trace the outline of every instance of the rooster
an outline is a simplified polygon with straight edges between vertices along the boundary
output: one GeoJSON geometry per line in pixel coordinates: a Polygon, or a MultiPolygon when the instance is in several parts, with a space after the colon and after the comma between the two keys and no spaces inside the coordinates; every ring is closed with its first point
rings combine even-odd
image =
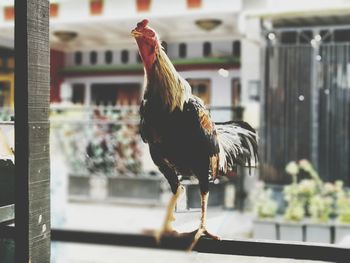
{"type": "Polygon", "coordinates": [[[184,190],[177,175],[194,175],[198,178],[201,197],[201,216],[199,228],[193,232],[194,236],[190,251],[202,235],[214,239],[220,238],[209,233],[206,228],[206,215],[209,192],[209,181],[216,178],[220,174],[225,174],[235,168],[237,164],[250,167],[252,158],[257,159],[257,143],[255,130],[247,123],[240,121],[234,121],[223,123],[214,123],[205,107],[200,99],[192,94],[190,84],[180,76],[163,50],[158,35],[148,24],[146,19],[137,24],[136,28],[130,32],[135,39],[144,65],[145,75],[145,85],[143,98],[140,108],[140,133],[144,142],[148,144],[152,159],[169,183],[173,195],[168,205],[166,215],[163,226],[156,236],[158,240],[162,235],[174,233],[171,223],[174,219],[173,215],[177,200],[184,190]]]}

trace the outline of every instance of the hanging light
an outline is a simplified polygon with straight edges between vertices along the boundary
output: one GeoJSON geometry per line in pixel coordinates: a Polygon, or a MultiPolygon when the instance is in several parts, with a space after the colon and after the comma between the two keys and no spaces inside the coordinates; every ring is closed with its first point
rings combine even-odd
{"type": "Polygon", "coordinates": [[[216,28],[223,23],[222,22],[222,21],[218,19],[198,19],[200,20],[196,20],[195,23],[200,29],[207,31],[211,31],[216,28]]]}
{"type": "Polygon", "coordinates": [[[67,31],[61,30],[63,31],[56,31],[53,33],[60,41],[65,42],[69,42],[73,40],[78,36],[77,32],[71,31],[67,31]]]}

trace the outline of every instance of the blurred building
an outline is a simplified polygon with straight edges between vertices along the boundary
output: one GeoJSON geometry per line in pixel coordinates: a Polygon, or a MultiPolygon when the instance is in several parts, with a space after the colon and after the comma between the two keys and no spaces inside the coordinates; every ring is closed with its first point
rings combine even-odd
{"type": "Polygon", "coordinates": [[[7,47],[0,47],[0,107],[12,108],[13,107],[14,99],[14,53],[12,49],[7,47]]]}
{"type": "MultiPolygon", "coordinates": [[[[130,31],[142,18],[148,18],[152,27],[160,34],[163,46],[181,74],[190,81],[194,93],[203,99],[206,104],[213,107],[227,107],[227,109],[213,110],[212,115],[218,122],[232,118],[230,107],[240,105],[243,94],[241,89],[242,77],[242,37],[240,33],[240,13],[243,7],[243,1],[234,1],[222,0],[218,1],[200,0],[167,1],[153,0],[123,1],[119,0],[81,0],[73,1],[57,0],[50,3],[51,34],[51,102],[69,102],[86,105],[137,105],[142,95],[143,69],[134,39],[130,36],[130,31]]],[[[11,42],[14,33],[13,22],[14,17],[13,1],[2,1],[0,5],[0,35],[11,42]]],[[[7,100],[12,101],[11,97],[7,96],[7,100]]]]}
{"type": "MultiPolygon", "coordinates": [[[[202,98],[205,103],[212,108],[212,115],[215,121],[224,121],[232,118],[232,107],[244,106],[244,119],[257,128],[262,124],[262,133],[268,124],[265,114],[265,109],[284,117],[280,109],[264,103],[268,96],[276,98],[278,89],[268,95],[263,87],[267,86],[266,79],[265,48],[270,43],[286,45],[310,45],[316,36],[325,42],[349,41],[350,3],[345,0],[304,1],[258,0],[181,0],[177,1],[153,0],[136,0],[132,1],[116,0],[57,0],[50,3],[51,83],[51,103],[62,105],[105,106],[130,106],[137,105],[142,97],[143,69],[134,39],[130,35],[130,31],[140,19],[148,18],[152,27],[159,33],[164,48],[176,67],[185,78],[189,80],[195,94],[202,98]]],[[[12,107],[13,103],[13,76],[11,72],[13,65],[13,21],[14,17],[13,0],[3,0],[0,4],[0,54],[0,106],[12,107]]],[[[305,139],[299,143],[302,147],[309,139],[314,143],[304,151],[286,155],[279,165],[279,170],[284,166],[287,159],[305,157],[315,160],[315,139],[295,133],[282,141],[290,141],[297,136],[305,139]]],[[[283,154],[277,151],[269,157],[275,159],[283,154]]],[[[276,141],[269,143],[265,141],[262,147],[281,143],[276,141]]],[[[305,128],[304,133],[310,135],[313,128],[305,128]]],[[[271,71],[276,78],[283,73],[276,71],[271,71]]],[[[311,101],[310,97],[300,94],[305,97],[304,103],[311,101]]],[[[288,105],[285,100],[280,100],[278,105],[288,105]]],[[[279,136],[274,136],[270,129],[268,135],[276,139],[279,136]]],[[[276,128],[279,121],[269,123],[276,128]]],[[[282,84],[273,79],[273,86],[282,84]]],[[[283,70],[276,61],[275,68],[283,70]]],[[[305,117],[306,108],[299,115],[305,117]]],[[[290,79],[284,79],[290,83],[295,83],[290,79]]]]}
{"type": "MultiPolygon", "coordinates": [[[[210,106],[227,106],[248,105],[246,115],[258,126],[256,103],[260,93],[261,81],[261,28],[271,26],[273,21],[279,21],[280,26],[284,24],[302,26],[310,23],[305,21],[305,17],[336,17],[347,14],[350,5],[347,0],[327,1],[294,1],[287,3],[277,0],[239,0],[235,1],[223,0],[181,0],[177,1],[145,0],[126,1],[120,0],[55,0],[50,3],[51,34],[51,102],[61,102],[66,100],[86,105],[103,104],[121,105],[136,104],[140,100],[143,78],[143,72],[135,43],[129,33],[138,21],[148,17],[151,26],[158,31],[169,56],[185,78],[190,79],[195,92],[210,106]],[[298,22],[294,19],[300,18],[298,22]]],[[[13,23],[14,16],[13,0],[5,0],[0,2],[0,46],[11,47],[14,32],[13,23]]],[[[313,24],[330,25],[343,22],[335,20],[319,21],[313,24]]],[[[214,113],[219,121],[228,117],[225,113],[214,113]]],[[[10,95],[6,95],[6,101],[13,100],[10,95]]],[[[1,51],[3,58],[6,52],[1,51]]]]}
{"type": "MultiPolygon", "coordinates": [[[[137,105],[142,95],[143,75],[143,68],[134,39],[130,35],[131,29],[135,27],[136,23],[143,18],[148,18],[152,27],[160,34],[163,46],[177,68],[185,78],[189,79],[193,87],[193,92],[200,96],[208,106],[230,106],[239,104],[240,84],[240,69],[241,45],[239,36],[236,32],[237,19],[241,6],[240,1],[233,5],[226,1],[219,1],[214,4],[209,1],[77,1],[73,3],[63,1],[57,4],[58,14],[57,18],[52,18],[51,29],[52,35],[52,48],[55,49],[53,65],[57,70],[59,78],[52,80],[52,102],[69,101],[86,105],[137,105]],[[208,15],[214,11],[215,15],[208,15]]],[[[217,114],[219,119],[230,119],[230,110],[225,113],[220,112],[212,114],[217,114]]]]}

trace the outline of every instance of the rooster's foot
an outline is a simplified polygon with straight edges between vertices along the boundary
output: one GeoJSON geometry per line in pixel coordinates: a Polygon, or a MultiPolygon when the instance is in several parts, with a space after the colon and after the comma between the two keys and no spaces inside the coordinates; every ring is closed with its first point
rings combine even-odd
{"type": "Polygon", "coordinates": [[[179,234],[176,230],[170,229],[162,229],[155,231],[153,235],[154,235],[155,238],[158,245],[159,245],[162,238],[162,237],[167,236],[178,236],[179,234]]]}
{"type": "Polygon", "coordinates": [[[199,229],[192,232],[189,234],[193,234],[194,236],[193,240],[189,248],[188,247],[188,251],[192,251],[195,246],[200,238],[203,237],[204,237],[215,240],[220,240],[220,237],[219,237],[208,232],[205,227],[200,227],[199,229]]]}

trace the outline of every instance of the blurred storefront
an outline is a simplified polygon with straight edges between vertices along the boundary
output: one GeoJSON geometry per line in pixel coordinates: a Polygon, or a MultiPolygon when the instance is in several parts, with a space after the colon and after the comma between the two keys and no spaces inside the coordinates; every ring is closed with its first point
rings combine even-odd
{"type": "MultiPolygon", "coordinates": [[[[315,161],[316,151],[328,152],[329,148],[315,148],[317,137],[310,138],[316,122],[310,119],[310,129],[304,125],[303,139],[310,141],[310,147],[301,152],[297,150],[290,154],[282,154],[274,145],[280,142],[272,131],[274,123],[267,120],[266,109],[283,117],[276,105],[290,105],[280,96],[281,100],[267,103],[267,97],[277,99],[280,86],[269,95],[262,88],[270,83],[273,88],[282,80],[267,79],[264,71],[267,66],[272,66],[270,73],[276,78],[290,73],[286,68],[284,74],[277,60],[282,57],[278,55],[271,60],[271,64],[263,66],[261,51],[265,49],[265,39],[269,45],[308,45],[304,51],[312,46],[311,42],[320,37],[323,44],[347,42],[349,20],[347,14],[350,6],[344,1],[324,1],[321,5],[316,1],[311,1],[305,6],[301,0],[285,4],[275,0],[255,1],[219,1],[201,0],[163,1],[159,0],[147,1],[79,0],[75,1],[57,0],[50,3],[51,86],[52,122],[61,124],[53,128],[71,127],[68,131],[56,133],[66,136],[93,129],[102,130],[80,136],[90,138],[84,146],[69,151],[81,159],[80,165],[98,162],[90,160],[94,150],[101,151],[103,162],[109,163],[103,156],[119,147],[112,149],[103,148],[103,144],[113,145],[111,134],[117,134],[120,126],[113,122],[131,119],[134,123],[126,125],[130,128],[124,138],[137,134],[137,106],[142,98],[143,68],[135,43],[129,32],[140,19],[147,17],[160,35],[162,45],[178,70],[190,82],[194,94],[200,97],[211,110],[214,121],[225,121],[235,117],[234,109],[241,106],[245,107],[243,118],[262,132],[262,148],[267,166],[276,161],[278,167],[267,173],[278,173],[276,178],[285,177],[283,167],[292,158],[308,158],[315,161]],[[98,138],[96,142],[90,140],[98,138]]],[[[13,47],[7,44],[13,39],[13,1],[1,1],[0,22],[0,95],[1,119],[8,120],[13,110],[13,47]]],[[[119,156],[138,156],[135,168],[114,168],[119,173],[126,169],[134,174],[156,171],[143,144],[133,141],[135,153],[118,151],[119,156]]],[[[345,60],[327,68],[337,72],[338,79],[346,73],[347,61],[345,60]]],[[[303,96],[303,106],[312,101],[311,94],[301,94],[297,97],[303,96]]],[[[334,162],[319,160],[328,172],[333,169],[329,163],[334,162]]],[[[319,57],[335,56],[328,47],[319,51],[328,53],[319,57]]],[[[325,93],[319,103],[329,107],[325,93]]],[[[291,141],[296,135],[291,133],[283,141],[291,141]]],[[[312,72],[304,72],[312,83],[312,72]]],[[[294,147],[283,144],[282,149],[290,149],[294,147]]],[[[340,174],[346,173],[347,169],[344,164],[340,174]]],[[[308,108],[299,112],[300,118],[308,108]]],[[[330,125],[330,119],[321,125],[330,125]]],[[[301,139],[299,145],[307,144],[301,139]]],[[[333,137],[327,132],[326,138],[333,137]]],[[[347,104],[343,101],[337,105],[347,104]]]]}
{"type": "MultiPolygon", "coordinates": [[[[100,200],[131,199],[136,196],[139,200],[148,198],[151,203],[159,203],[162,187],[162,179],[151,159],[146,145],[142,143],[138,135],[138,106],[141,100],[144,78],[143,66],[134,41],[129,32],[141,18],[149,18],[151,26],[159,32],[163,47],[181,75],[189,81],[195,95],[199,96],[209,108],[215,121],[226,121],[242,115],[241,58],[241,38],[238,32],[238,18],[242,5],[241,1],[232,2],[226,0],[216,1],[176,1],[90,1],[84,0],[72,1],[58,0],[50,3],[50,57],[51,131],[52,155],[59,161],[51,163],[55,191],[64,194],[57,185],[66,185],[71,200],[100,200]],[[148,178],[151,190],[146,187],[144,194],[136,185],[147,185],[148,178]],[[134,188],[139,189],[134,193],[121,190],[134,188]],[[67,175],[67,181],[63,180],[62,172],[67,175]]],[[[13,40],[13,1],[6,1],[1,4],[0,19],[1,37],[13,40]]],[[[6,103],[13,106],[13,92],[6,95],[6,103]]]]}
{"type": "Polygon", "coordinates": [[[4,47],[0,47],[0,108],[2,109],[0,113],[0,120],[10,120],[10,117],[13,112],[14,102],[14,51],[10,48],[4,47]]]}
{"type": "MultiPolygon", "coordinates": [[[[146,1],[82,0],[72,1],[59,0],[50,2],[50,66],[50,76],[52,112],[52,122],[59,115],[69,124],[72,130],[84,130],[93,122],[108,122],[95,127],[106,127],[119,118],[133,119],[142,96],[142,88],[144,79],[142,62],[138,54],[137,47],[130,33],[140,19],[147,17],[151,24],[160,34],[162,45],[178,70],[192,85],[194,94],[198,95],[211,108],[211,113],[216,121],[226,121],[233,118],[233,107],[239,107],[241,103],[241,71],[241,40],[237,30],[238,14],[242,7],[241,1],[234,2],[223,0],[215,2],[209,1],[146,1]],[[80,114],[86,123],[81,126],[72,116],[80,114]]],[[[13,22],[14,18],[13,1],[5,1],[0,4],[0,36],[11,41],[13,37],[13,22]]],[[[10,81],[1,84],[0,106],[4,106],[0,112],[5,112],[5,107],[13,107],[13,76],[10,71],[0,77],[10,81]]],[[[145,156],[142,162],[144,170],[151,171],[155,170],[149,157],[145,156]]],[[[2,64],[11,66],[11,59],[5,58],[2,64]]],[[[137,128],[137,119],[132,125],[137,128]]],[[[78,154],[85,156],[85,150],[78,154]]],[[[87,142],[84,148],[91,144],[87,142]]],[[[5,50],[0,52],[5,55],[5,50]]]]}

